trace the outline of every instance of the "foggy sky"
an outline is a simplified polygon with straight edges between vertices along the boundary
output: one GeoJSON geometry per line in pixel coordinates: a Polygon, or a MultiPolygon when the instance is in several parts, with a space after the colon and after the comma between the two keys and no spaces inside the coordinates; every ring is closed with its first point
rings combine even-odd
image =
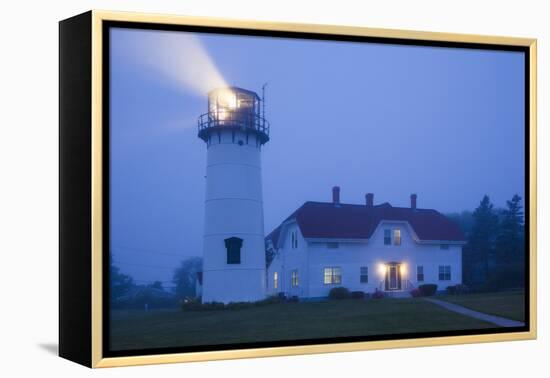
{"type": "MultiPolygon", "coordinates": [[[[524,195],[524,62],[522,53],[478,50],[196,34],[228,84],[260,92],[263,83],[268,82],[266,97],[267,117],[271,124],[271,139],[262,149],[264,209],[266,235],[304,201],[330,201],[331,186],[340,185],[342,203],[364,203],[364,193],[373,192],[375,203],[388,202],[395,206],[408,206],[410,193],[418,193],[418,207],[435,209],[446,213],[475,208],[486,193],[498,208],[515,194],[524,195]]],[[[197,137],[197,117],[208,110],[206,95],[161,80],[160,73],[124,52],[123,44],[140,35],[114,28],[111,38],[111,251],[121,271],[132,275],[138,284],[161,280],[169,287],[174,267],[185,257],[202,255],[206,151],[205,143],[197,137]]]]}

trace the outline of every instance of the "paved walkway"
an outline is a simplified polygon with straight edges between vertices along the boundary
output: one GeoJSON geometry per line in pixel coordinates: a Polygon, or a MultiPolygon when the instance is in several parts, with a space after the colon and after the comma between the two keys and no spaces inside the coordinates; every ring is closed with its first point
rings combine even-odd
{"type": "Polygon", "coordinates": [[[494,324],[498,326],[505,327],[520,327],[526,325],[522,322],[505,318],[484,313],[469,309],[465,307],[452,303],[440,300],[429,298],[423,298],[427,301],[433,303],[451,311],[494,324]]]}

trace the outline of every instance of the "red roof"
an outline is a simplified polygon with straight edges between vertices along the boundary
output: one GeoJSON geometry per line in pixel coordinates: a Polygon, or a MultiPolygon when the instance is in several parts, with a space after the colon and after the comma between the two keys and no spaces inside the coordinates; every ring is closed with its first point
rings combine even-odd
{"type": "MultiPolygon", "coordinates": [[[[441,241],[460,242],[465,241],[464,234],[458,225],[442,214],[432,209],[418,209],[394,207],[387,203],[370,207],[365,205],[343,204],[336,206],[332,203],[314,202],[306,202],[285,220],[296,219],[304,238],[364,239],[369,239],[381,221],[405,221],[409,223],[420,240],[427,241],[441,241]]],[[[276,246],[278,241],[281,227],[279,226],[265,238],[272,241],[276,246]]]]}

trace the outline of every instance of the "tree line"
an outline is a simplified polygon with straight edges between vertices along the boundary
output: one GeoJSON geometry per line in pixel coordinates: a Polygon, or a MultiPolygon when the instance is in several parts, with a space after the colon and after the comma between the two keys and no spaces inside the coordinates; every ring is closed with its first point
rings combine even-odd
{"type": "Polygon", "coordinates": [[[144,285],[137,284],[130,275],[122,273],[119,268],[113,263],[112,254],[109,256],[110,262],[110,301],[113,306],[119,308],[139,308],[167,307],[173,305],[177,305],[181,299],[195,296],[197,273],[202,270],[202,257],[191,257],[183,260],[178,267],[175,268],[172,279],[174,287],[169,289],[165,288],[161,281],[157,281],[144,285]]]}
{"type": "Polygon", "coordinates": [[[520,196],[516,194],[507,202],[504,208],[495,208],[488,195],[484,196],[477,207],[473,212],[467,211],[447,215],[461,227],[465,234],[467,242],[463,249],[462,261],[463,277],[463,282],[474,290],[499,290],[524,287],[525,275],[525,233],[524,214],[520,196]]]}

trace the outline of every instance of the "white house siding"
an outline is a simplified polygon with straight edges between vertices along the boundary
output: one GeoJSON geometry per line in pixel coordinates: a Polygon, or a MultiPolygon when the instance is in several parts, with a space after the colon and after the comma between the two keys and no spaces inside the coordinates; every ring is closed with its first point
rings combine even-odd
{"type": "Polygon", "coordinates": [[[451,244],[445,250],[440,248],[440,244],[449,244],[445,242],[419,243],[414,236],[414,232],[406,222],[381,222],[369,240],[345,240],[329,239],[325,240],[311,239],[306,243],[299,232],[299,246],[297,250],[288,249],[290,245],[289,239],[290,231],[298,229],[295,224],[282,230],[280,238],[282,241],[278,255],[269,268],[268,290],[271,295],[281,291],[290,296],[296,295],[302,298],[326,297],[332,287],[344,286],[352,291],[374,292],[377,288],[384,290],[385,274],[381,272],[381,265],[390,262],[398,262],[404,264],[405,270],[402,274],[402,290],[410,290],[422,283],[434,283],[438,285],[438,290],[444,290],[448,286],[462,283],[462,269],[461,265],[462,244],[451,244]],[[340,267],[342,276],[341,284],[324,284],[324,267],[340,267]],[[384,245],[384,229],[401,229],[401,245],[384,245]],[[439,281],[439,265],[451,265],[451,281],[439,281]],[[290,277],[292,269],[299,269],[300,287],[290,288],[290,277]],[[368,283],[360,283],[360,267],[368,267],[368,283]],[[417,283],[416,268],[419,264],[424,267],[424,282],[417,283]],[[273,289],[273,271],[279,271],[279,290],[273,289]],[[340,246],[336,249],[327,247],[327,242],[338,242],[340,246]]]}
{"type": "Polygon", "coordinates": [[[309,246],[309,255],[311,279],[309,283],[309,291],[310,297],[324,297],[328,296],[330,289],[334,287],[342,286],[354,291],[373,292],[378,285],[379,279],[377,278],[376,265],[381,260],[377,258],[376,251],[368,247],[367,242],[357,242],[353,243],[339,242],[339,248],[335,249],[327,248],[327,243],[312,242],[309,246]],[[337,267],[341,268],[342,278],[342,284],[324,284],[324,267],[337,267]],[[360,266],[368,266],[369,270],[369,282],[365,284],[360,283],[360,266]]]}
{"type": "Polygon", "coordinates": [[[307,260],[307,242],[303,237],[296,223],[292,223],[285,225],[280,236],[277,255],[268,270],[268,294],[273,295],[283,291],[288,296],[309,297],[307,283],[309,279],[307,260]],[[299,285],[296,287],[292,287],[291,276],[293,270],[298,270],[299,285]],[[291,235],[292,231],[296,233],[298,240],[297,248],[293,248],[291,244],[291,235]],[[274,272],[278,271],[279,281],[278,289],[274,289],[274,272]]]}

